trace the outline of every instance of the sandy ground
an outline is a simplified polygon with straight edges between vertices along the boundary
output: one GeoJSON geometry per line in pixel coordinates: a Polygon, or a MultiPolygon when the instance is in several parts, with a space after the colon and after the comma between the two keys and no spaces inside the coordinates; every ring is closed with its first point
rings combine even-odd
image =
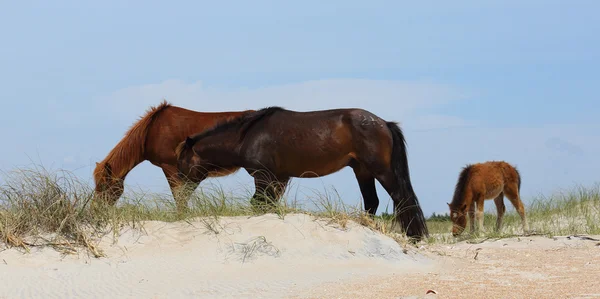
{"type": "Polygon", "coordinates": [[[306,214],[287,215],[283,221],[275,215],[222,218],[218,221],[178,223],[147,222],[143,233],[127,229],[115,243],[111,235],[104,237],[99,245],[108,257],[96,259],[83,252],[75,255],[63,255],[51,248],[33,248],[29,255],[11,248],[0,252],[0,298],[418,298],[422,297],[449,298],[600,298],[600,241],[587,240],[576,237],[526,237],[488,241],[478,244],[428,245],[407,251],[390,238],[353,223],[344,229],[322,220],[316,221],[306,214]],[[424,295],[429,288],[435,290],[438,295],[424,295]]]}
{"type": "Polygon", "coordinates": [[[290,298],[520,298],[600,298],[600,240],[600,236],[587,236],[596,240],[589,240],[568,236],[551,238],[535,236],[486,241],[479,244],[470,244],[463,242],[452,245],[439,245],[429,246],[419,251],[434,261],[435,270],[422,273],[377,275],[358,281],[322,284],[319,289],[300,294],[290,298]],[[425,295],[428,290],[434,290],[438,295],[425,295]]]}

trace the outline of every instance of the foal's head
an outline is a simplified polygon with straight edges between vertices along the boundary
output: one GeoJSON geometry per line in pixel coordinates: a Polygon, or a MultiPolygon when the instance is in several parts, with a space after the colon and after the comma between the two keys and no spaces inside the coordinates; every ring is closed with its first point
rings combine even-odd
{"type": "Polygon", "coordinates": [[[463,203],[457,206],[448,203],[450,211],[450,218],[453,225],[452,228],[452,235],[456,237],[462,233],[466,227],[466,223],[467,205],[463,203]]]}

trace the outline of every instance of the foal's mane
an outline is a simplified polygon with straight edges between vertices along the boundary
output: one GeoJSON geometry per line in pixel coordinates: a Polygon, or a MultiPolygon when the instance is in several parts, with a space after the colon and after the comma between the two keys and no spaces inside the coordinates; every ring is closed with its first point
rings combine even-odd
{"type": "Polygon", "coordinates": [[[206,137],[218,134],[225,131],[234,130],[238,131],[239,135],[239,140],[243,139],[250,128],[258,122],[275,113],[280,111],[284,111],[286,109],[276,106],[271,106],[255,111],[246,112],[237,117],[227,120],[221,121],[211,128],[188,137],[178,145],[175,151],[178,160],[183,150],[199,141],[200,140],[206,137]]]}
{"type": "Polygon", "coordinates": [[[453,207],[457,207],[458,206],[463,202],[464,198],[465,188],[469,179],[470,173],[473,165],[468,164],[464,167],[459,175],[459,177],[456,185],[452,202],[449,204],[453,207]]]}

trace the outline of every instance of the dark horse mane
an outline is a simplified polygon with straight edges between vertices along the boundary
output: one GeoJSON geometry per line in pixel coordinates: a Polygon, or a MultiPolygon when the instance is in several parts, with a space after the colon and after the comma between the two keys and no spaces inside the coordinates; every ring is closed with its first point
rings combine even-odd
{"type": "Polygon", "coordinates": [[[465,189],[467,183],[469,178],[471,169],[473,165],[469,164],[463,168],[460,174],[459,173],[459,178],[455,187],[455,189],[453,199],[450,205],[454,207],[459,205],[463,201],[465,189]]]}
{"type": "Polygon", "coordinates": [[[179,159],[181,152],[189,146],[191,146],[203,138],[217,134],[228,130],[235,129],[239,134],[239,140],[243,139],[250,128],[258,122],[275,113],[280,111],[284,111],[286,109],[276,106],[271,106],[255,111],[245,113],[235,118],[229,120],[221,121],[211,128],[188,137],[177,146],[176,153],[177,158],[179,159]]]}

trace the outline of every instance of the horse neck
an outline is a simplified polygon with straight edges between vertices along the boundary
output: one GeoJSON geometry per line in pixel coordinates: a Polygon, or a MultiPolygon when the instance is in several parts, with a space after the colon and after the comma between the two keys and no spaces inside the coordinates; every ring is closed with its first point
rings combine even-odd
{"type": "Polygon", "coordinates": [[[220,138],[207,140],[207,144],[218,145],[217,149],[227,163],[223,164],[231,164],[229,166],[233,166],[242,167],[244,163],[244,160],[240,152],[241,141],[239,143],[238,135],[233,133],[228,133],[226,138],[220,138]]]}
{"type": "Polygon", "coordinates": [[[467,204],[467,210],[472,201],[472,197],[471,196],[466,189],[461,192],[461,196],[457,197],[454,197],[450,204],[450,205],[452,209],[456,209],[460,208],[462,204],[467,204]]]}
{"type": "Polygon", "coordinates": [[[224,153],[231,158],[232,163],[237,165],[243,163],[243,160],[240,151],[240,144],[236,142],[228,142],[223,144],[224,152],[224,153]]]}
{"type": "Polygon", "coordinates": [[[107,162],[110,164],[113,179],[115,179],[124,180],[125,178],[131,170],[143,161],[144,160],[140,161],[135,160],[133,161],[125,161],[127,162],[119,161],[111,161],[107,162]]]}

